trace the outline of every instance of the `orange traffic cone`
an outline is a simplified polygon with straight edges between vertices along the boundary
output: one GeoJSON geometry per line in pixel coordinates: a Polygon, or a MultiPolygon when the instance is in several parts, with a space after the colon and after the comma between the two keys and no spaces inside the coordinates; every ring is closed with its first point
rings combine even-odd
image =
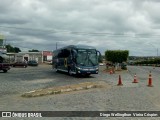
{"type": "Polygon", "coordinates": [[[138,83],[137,78],[135,73],[134,77],[134,81],[131,83],[138,83]]]}
{"type": "Polygon", "coordinates": [[[113,72],[114,71],[110,70],[110,74],[113,74],[113,72]]]}
{"type": "Polygon", "coordinates": [[[121,76],[119,74],[119,78],[117,86],[122,86],[123,84],[122,83],[121,76]]]}
{"type": "Polygon", "coordinates": [[[153,87],[152,82],[152,76],[150,71],[149,76],[148,83],[148,87],[153,87]]]}

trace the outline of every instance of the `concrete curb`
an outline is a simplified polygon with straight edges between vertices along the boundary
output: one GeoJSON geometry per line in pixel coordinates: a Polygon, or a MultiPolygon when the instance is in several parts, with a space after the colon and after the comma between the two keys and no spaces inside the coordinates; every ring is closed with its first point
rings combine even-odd
{"type": "Polygon", "coordinates": [[[50,88],[35,90],[28,92],[25,93],[20,96],[28,98],[31,97],[35,97],[49,95],[54,95],[64,93],[75,91],[86,90],[93,88],[102,88],[108,86],[106,85],[110,86],[105,82],[101,81],[97,82],[87,82],[76,84],[64,86],[50,88]]]}

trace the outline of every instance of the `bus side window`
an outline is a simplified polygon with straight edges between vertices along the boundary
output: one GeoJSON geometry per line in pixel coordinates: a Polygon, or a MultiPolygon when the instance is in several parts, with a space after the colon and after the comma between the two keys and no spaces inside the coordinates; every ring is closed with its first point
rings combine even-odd
{"type": "Polygon", "coordinates": [[[70,51],[66,49],[64,49],[63,52],[63,57],[66,58],[70,56],[70,51]]]}
{"type": "Polygon", "coordinates": [[[63,58],[63,55],[61,50],[58,54],[58,58],[63,58]]]}
{"type": "Polygon", "coordinates": [[[61,50],[58,54],[58,58],[66,58],[70,56],[70,51],[66,49],[61,50]]]}

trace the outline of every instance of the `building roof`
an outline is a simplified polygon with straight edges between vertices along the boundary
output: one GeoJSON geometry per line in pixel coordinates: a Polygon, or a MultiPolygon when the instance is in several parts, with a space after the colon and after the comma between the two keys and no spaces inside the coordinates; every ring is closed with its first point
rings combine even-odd
{"type": "Polygon", "coordinates": [[[5,54],[1,54],[0,52],[0,57],[5,58],[3,59],[10,58],[5,54]]]}

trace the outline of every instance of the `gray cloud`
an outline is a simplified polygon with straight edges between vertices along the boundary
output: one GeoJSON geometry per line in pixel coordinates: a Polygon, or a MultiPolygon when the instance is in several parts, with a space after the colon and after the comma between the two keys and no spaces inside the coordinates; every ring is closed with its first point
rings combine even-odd
{"type": "Polygon", "coordinates": [[[159,48],[160,26],[160,17],[159,13],[160,0],[86,0],[30,0],[0,0],[0,33],[5,35],[6,43],[9,43],[15,46],[19,47],[23,50],[32,49],[32,48],[42,50],[54,50],[56,42],[58,42],[59,47],[72,44],[85,44],[94,46],[104,54],[104,51],[108,49],[127,49],[130,51],[130,55],[156,55],[156,49],[159,48]]]}

